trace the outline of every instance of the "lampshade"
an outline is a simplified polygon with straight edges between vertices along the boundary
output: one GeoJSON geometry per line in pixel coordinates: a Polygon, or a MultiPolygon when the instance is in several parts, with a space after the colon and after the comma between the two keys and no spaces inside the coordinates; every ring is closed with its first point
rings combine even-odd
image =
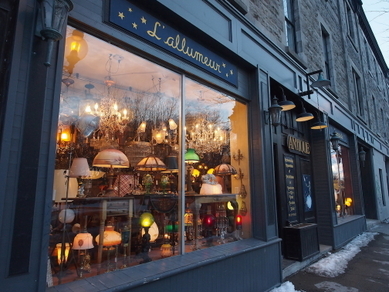
{"type": "Polygon", "coordinates": [[[73,72],[74,67],[80,60],[84,59],[87,54],[88,50],[88,45],[86,41],[84,39],[84,33],[80,31],[76,30],[73,30],[72,35],[67,38],[66,40],[65,53],[65,57],[69,64],[68,66],[64,66],[68,71],[68,73],[72,74],[73,72]]]}
{"type": "Polygon", "coordinates": [[[325,122],[319,121],[317,122],[313,124],[312,123],[311,129],[318,130],[323,129],[327,127],[327,124],[323,123],[325,122]]]}
{"type": "Polygon", "coordinates": [[[166,165],[162,162],[162,160],[157,157],[153,155],[151,155],[144,158],[137,164],[135,168],[140,171],[158,171],[165,170],[167,169],[166,165]]]}
{"type": "Polygon", "coordinates": [[[129,166],[129,161],[126,155],[122,152],[116,149],[105,149],[98,153],[95,157],[93,161],[93,165],[94,167],[117,168],[128,168],[129,166]]]}
{"type": "Polygon", "coordinates": [[[154,218],[152,214],[148,212],[143,212],[145,213],[142,213],[139,219],[139,224],[143,227],[150,227],[154,222],[154,218]]]}
{"type": "Polygon", "coordinates": [[[165,172],[178,172],[178,161],[177,156],[170,155],[165,158],[165,164],[167,167],[167,171],[165,172]]]}
{"type": "MultiPolygon", "coordinates": [[[[157,224],[155,223],[157,222],[153,222],[148,231],[148,232],[150,235],[150,241],[153,242],[158,239],[159,233],[159,229],[157,224]]],[[[142,228],[142,236],[146,233],[144,228],[142,228]]]]}
{"type": "Polygon", "coordinates": [[[306,112],[305,108],[303,106],[302,110],[303,109],[301,113],[297,116],[296,120],[297,122],[301,122],[308,121],[314,118],[313,114],[311,113],[306,112]]]}
{"type": "Polygon", "coordinates": [[[281,91],[282,91],[282,95],[281,99],[278,103],[278,105],[282,107],[282,111],[287,111],[292,109],[296,107],[296,106],[292,101],[288,100],[287,99],[285,95],[284,91],[282,87],[280,87],[281,91]]]}
{"type": "Polygon", "coordinates": [[[329,86],[331,85],[331,81],[323,78],[322,73],[319,73],[318,79],[311,84],[312,87],[320,87],[329,86]]]}
{"type": "Polygon", "coordinates": [[[53,196],[53,198],[54,202],[63,202],[62,198],[66,198],[67,187],[67,183],[69,184],[68,193],[68,198],[73,198],[77,196],[78,184],[77,179],[75,178],[69,178],[69,180],[68,181],[67,174],[68,170],[60,169],[56,169],[54,172],[53,196]]]}
{"type": "MultiPolygon", "coordinates": [[[[103,246],[110,246],[117,245],[121,243],[121,235],[119,232],[115,231],[113,226],[106,226],[104,231],[103,238],[103,246]]],[[[97,235],[96,238],[95,237],[97,243],[99,244],[100,240],[100,235],[97,235]]]]}
{"type": "Polygon", "coordinates": [[[93,179],[98,179],[102,178],[105,174],[105,172],[101,171],[92,170],[88,176],[83,176],[82,178],[86,179],[90,179],[95,180],[93,179]]]}
{"type": "Polygon", "coordinates": [[[188,163],[195,163],[199,162],[200,159],[198,155],[193,148],[188,148],[184,156],[185,162],[188,163]]]}
{"type": "Polygon", "coordinates": [[[75,177],[88,176],[90,175],[90,171],[88,163],[86,158],[74,158],[69,172],[69,177],[75,177]]]}
{"type": "Polygon", "coordinates": [[[71,247],[75,250],[84,250],[91,249],[94,247],[93,242],[93,238],[91,234],[87,232],[82,232],[84,233],[78,233],[75,237],[73,243],[73,247],[71,247]]]}
{"type": "Polygon", "coordinates": [[[61,210],[58,216],[59,221],[62,223],[70,223],[74,220],[75,216],[75,212],[71,209],[65,209],[61,210]]]}
{"type": "Polygon", "coordinates": [[[237,172],[235,168],[232,165],[228,164],[221,164],[217,166],[216,166],[214,170],[214,174],[219,176],[232,175],[237,174],[237,172]]]}

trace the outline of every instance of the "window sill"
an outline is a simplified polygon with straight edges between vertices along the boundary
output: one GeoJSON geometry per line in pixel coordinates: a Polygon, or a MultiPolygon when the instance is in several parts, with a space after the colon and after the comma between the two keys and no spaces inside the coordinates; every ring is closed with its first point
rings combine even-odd
{"type": "Polygon", "coordinates": [[[135,266],[88,278],[81,279],[76,281],[48,288],[45,292],[58,292],[82,290],[86,292],[111,291],[127,291],[133,288],[176,274],[192,270],[199,267],[245,253],[257,249],[272,245],[281,239],[277,239],[267,242],[265,242],[252,238],[191,252],[180,256],[175,256],[135,266]]]}

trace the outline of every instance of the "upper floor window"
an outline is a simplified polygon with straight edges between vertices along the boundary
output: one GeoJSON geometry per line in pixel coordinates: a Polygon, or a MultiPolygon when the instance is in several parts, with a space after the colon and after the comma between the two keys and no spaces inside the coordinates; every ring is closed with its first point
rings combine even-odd
{"type": "Polygon", "coordinates": [[[371,70],[371,66],[369,52],[369,47],[367,42],[365,38],[364,43],[365,49],[366,59],[367,67],[370,72],[371,70]]]}
{"type": "Polygon", "coordinates": [[[354,26],[353,17],[353,12],[350,6],[346,3],[347,21],[347,27],[349,36],[354,40],[355,38],[354,26]]]}
{"type": "Polygon", "coordinates": [[[329,55],[330,45],[329,34],[322,27],[322,43],[323,47],[324,67],[324,73],[327,79],[331,79],[331,70],[330,61],[330,53],[329,55]]]}
{"type": "Polygon", "coordinates": [[[354,69],[353,71],[353,78],[354,96],[355,100],[357,104],[357,113],[361,116],[365,115],[364,114],[364,110],[362,94],[361,89],[361,81],[360,77],[356,71],[354,69]]]}
{"type": "Polygon", "coordinates": [[[286,42],[286,43],[290,50],[292,50],[297,53],[296,34],[295,22],[294,11],[294,0],[283,0],[284,9],[285,21],[286,42]]]}

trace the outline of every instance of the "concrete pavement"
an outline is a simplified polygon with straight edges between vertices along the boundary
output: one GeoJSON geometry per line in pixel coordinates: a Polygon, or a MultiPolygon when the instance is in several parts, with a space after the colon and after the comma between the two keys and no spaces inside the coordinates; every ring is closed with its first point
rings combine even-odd
{"type": "Polygon", "coordinates": [[[368,224],[368,231],[378,233],[370,243],[366,247],[362,247],[360,252],[349,262],[345,273],[333,278],[319,276],[314,274],[308,273],[303,269],[292,275],[286,276],[284,281],[289,281],[293,283],[296,291],[313,292],[333,291],[338,292],[389,292],[389,224],[371,220],[368,224]]]}

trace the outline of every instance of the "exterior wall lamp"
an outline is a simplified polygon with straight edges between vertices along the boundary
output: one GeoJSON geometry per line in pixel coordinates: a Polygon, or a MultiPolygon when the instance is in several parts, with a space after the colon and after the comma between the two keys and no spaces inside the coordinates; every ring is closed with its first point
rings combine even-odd
{"type": "Polygon", "coordinates": [[[306,73],[306,79],[307,91],[300,92],[299,95],[300,97],[308,95],[308,99],[310,99],[310,95],[313,94],[313,90],[309,89],[309,76],[316,74],[319,74],[318,79],[311,84],[311,86],[315,88],[319,88],[332,85],[331,84],[331,81],[327,79],[324,79],[322,75],[323,70],[322,69],[308,73],[306,73]]]}
{"type": "Polygon", "coordinates": [[[338,150],[340,137],[339,137],[337,132],[334,131],[333,134],[330,135],[330,141],[332,145],[332,149],[335,151],[337,151],[338,150]]]}
{"type": "Polygon", "coordinates": [[[363,168],[365,166],[366,156],[366,151],[364,151],[364,149],[361,145],[360,150],[358,154],[359,154],[359,160],[361,161],[362,165],[363,168]]]}
{"type": "Polygon", "coordinates": [[[268,121],[270,119],[271,124],[276,127],[280,124],[281,116],[281,111],[284,109],[278,103],[278,99],[274,96],[272,100],[272,103],[267,112],[265,110],[266,117],[266,121],[268,121]]]}
{"type": "Polygon", "coordinates": [[[47,39],[48,47],[46,57],[45,66],[49,67],[53,48],[55,42],[63,38],[62,33],[64,26],[67,21],[68,14],[73,8],[73,4],[71,0],[39,0],[40,4],[40,14],[41,16],[37,23],[38,26],[40,26],[40,34],[46,41],[47,39]]]}

